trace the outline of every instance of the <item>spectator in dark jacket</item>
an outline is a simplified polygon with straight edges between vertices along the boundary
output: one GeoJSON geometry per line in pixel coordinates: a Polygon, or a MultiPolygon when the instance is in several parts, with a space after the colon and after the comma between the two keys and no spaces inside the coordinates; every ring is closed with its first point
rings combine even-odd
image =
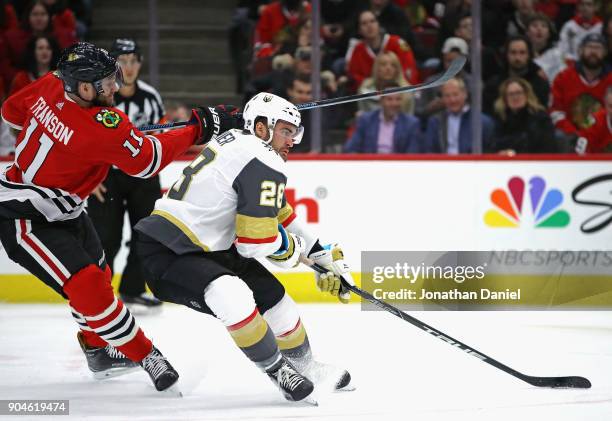
{"type": "MultiPolygon", "coordinates": [[[[420,153],[421,136],[419,120],[414,116],[401,112],[402,100],[402,94],[386,95],[380,99],[381,109],[364,113],[358,118],[356,129],[344,148],[344,152],[371,153],[420,153]]],[[[399,86],[396,84],[388,84],[385,89],[399,86]]]]}
{"type": "MultiPolygon", "coordinates": [[[[472,153],[472,130],[471,119],[472,111],[469,106],[467,89],[464,81],[460,78],[453,78],[442,86],[442,100],[445,106],[444,111],[430,117],[427,124],[424,152],[453,154],[472,153]]],[[[491,118],[482,113],[481,118],[482,141],[485,146],[490,140],[494,126],[491,118]]]]}
{"type": "Polygon", "coordinates": [[[541,104],[548,106],[550,90],[550,86],[545,73],[533,60],[534,56],[529,40],[523,36],[514,36],[509,38],[505,45],[504,50],[505,70],[491,77],[486,83],[483,94],[483,111],[488,114],[492,115],[495,101],[498,95],[499,89],[503,81],[513,76],[522,78],[528,81],[531,85],[536,96],[541,104]]]}
{"type": "Polygon", "coordinates": [[[545,108],[540,104],[528,82],[522,78],[512,77],[502,83],[498,97],[495,103],[495,131],[490,144],[484,146],[488,151],[500,153],[511,156],[517,153],[549,153],[556,152],[556,145],[554,137],[554,126],[545,108]]]}

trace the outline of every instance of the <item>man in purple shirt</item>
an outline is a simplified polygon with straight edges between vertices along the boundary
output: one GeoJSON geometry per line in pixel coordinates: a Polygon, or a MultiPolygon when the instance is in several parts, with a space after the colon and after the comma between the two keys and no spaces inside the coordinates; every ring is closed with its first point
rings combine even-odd
{"type": "MultiPolygon", "coordinates": [[[[364,113],[357,119],[355,131],[344,147],[344,152],[365,153],[421,153],[421,133],[419,120],[414,116],[401,112],[402,94],[394,94],[381,97],[381,109],[364,113]]],[[[384,89],[398,87],[396,83],[385,85],[384,89]]]]}

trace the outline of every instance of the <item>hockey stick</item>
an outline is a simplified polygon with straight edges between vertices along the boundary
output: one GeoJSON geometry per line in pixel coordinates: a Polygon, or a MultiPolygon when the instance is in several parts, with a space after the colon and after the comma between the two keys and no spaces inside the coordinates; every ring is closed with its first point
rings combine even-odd
{"type": "MultiPolygon", "coordinates": [[[[295,105],[300,110],[305,110],[330,106],[353,102],[375,97],[380,97],[398,93],[410,93],[432,88],[437,87],[445,83],[458,74],[466,63],[466,58],[462,55],[453,60],[447,70],[441,76],[434,80],[429,82],[410,86],[398,87],[359,94],[346,96],[335,98],[331,98],[310,102],[295,105]]],[[[188,121],[163,124],[157,124],[141,126],[139,130],[143,132],[181,128],[193,124],[188,121]]]]}
{"type": "MultiPolygon", "coordinates": [[[[583,377],[578,376],[556,377],[545,377],[531,376],[521,373],[502,363],[484,354],[449,336],[387,303],[376,298],[369,293],[349,283],[345,278],[341,276],[342,287],[350,291],[383,309],[451,345],[505,372],[534,386],[556,388],[590,388],[591,384],[589,380],[583,377]]],[[[301,256],[300,261],[320,273],[326,273],[330,271],[307,258],[301,256]]]]}

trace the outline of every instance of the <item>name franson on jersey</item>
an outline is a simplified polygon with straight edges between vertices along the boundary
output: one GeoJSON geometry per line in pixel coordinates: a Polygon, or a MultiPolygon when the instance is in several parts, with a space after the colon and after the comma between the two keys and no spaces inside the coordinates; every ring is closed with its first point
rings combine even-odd
{"type": "Polygon", "coordinates": [[[43,125],[52,135],[56,140],[66,145],[67,145],[71,138],[74,131],[66,125],[56,116],[51,107],[42,97],[39,97],[30,109],[32,110],[33,115],[39,123],[43,125]]]}

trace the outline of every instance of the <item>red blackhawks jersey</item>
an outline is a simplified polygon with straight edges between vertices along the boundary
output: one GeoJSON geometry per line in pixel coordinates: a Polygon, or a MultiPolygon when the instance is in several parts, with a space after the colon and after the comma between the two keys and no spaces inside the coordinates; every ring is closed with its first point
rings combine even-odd
{"type": "Polygon", "coordinates": [[[153,136],[143,134],[132,124],[124,113],[114,107],[98,107],[82,108],[65,94],[62,81],[52,72],[6,99],[2,107],[2,117],[9,126],[20,131],[16,141],[14,163],[0,174],[0,216],[11,218],[45,219],[49,221],[65,220],[75,218],[81,213],[85,205],[85,200],[97,185],[104,180],[110,167],[115,165],[127,174],[143,178],[151,177],[191,146],[199,133],[199,127],[193,126],[153,136]]]}
{"type": "Polygon", "coordinates": [[[579,65],[574,65],[560,72],[553,81],[552,88],[552,103],[550,115],[553,122],[557,128],[567,133],[577,134],[581,130],[587,129],[594,122],[591,115],[599,110],[602,106],[606,88],[612,84],[612,72],[605,73],[598,79],[592,82],[588,82],[579,71],[579,65]]]}
{"type": "MultiPolygon", "coordinates": [[[[354,82],[357,89],[363,80],[372,76],[372,71],[376,53],[363,41],[359,41],[348,49],[346,57],[347,67],[347,71],[349,75],[354,82]]],[[[419,80],[416,62],[412,51],[409,45],[397,35],[384,34],[380,50],[385,52],[389,51],[395,53],[400,62],[407,80],[412,84],[416,84],[419,80]]]]}
{"type": "Polygon", "coordinates": [[[594,123],[588,128],[582,131],[581,135],[588,139],[588,147],[587,152],[592,153],[607,153],[612,152],[612,116],[608,115],[606,108],[602,109],[593,116],[594,123]]]}

